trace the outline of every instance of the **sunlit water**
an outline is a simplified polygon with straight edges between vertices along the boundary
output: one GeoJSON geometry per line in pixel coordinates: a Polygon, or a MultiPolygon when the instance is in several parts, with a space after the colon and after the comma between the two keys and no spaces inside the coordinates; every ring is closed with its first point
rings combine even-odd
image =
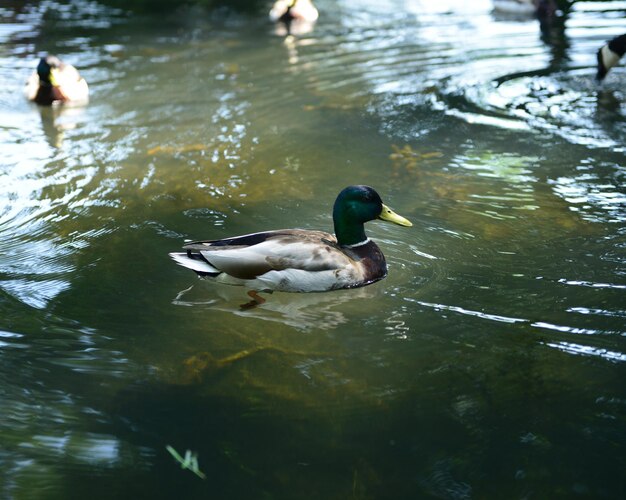
{"type": "Polygon", "coordinates": [[[10,2],[0,8],[0,73],[4,87],[0,108],[0,492],[2,498],[475,498],[620,498],[625,495],[626,437],[626,201],[624,68],[614,68],[601,88],[593,81],[596,50],[610,37],[626,32],[626,2],[578,2],[551,25],[493,14],[490,2],[317,1],[321,16],[314,30],[286,38],[260,15],[195,11],[169,18],[133,16],[89,2],[10,2]],[[333,228],[329,210],[339,189],[358,182],[373,185],[388,204],[413,221],[413,229],[370,222],[368,231],[387,255],[390,276],[371,287],[323,294],[272,294],[261,307],[244,310],[245,290],[206,283],[167,259],[188,238],[213,238],[281,227],[333,228]],[[41,109],[26,102],[20,92],[39,55],[47,50],[76,65],[91,85],[91,103],[85,108],[41,109]],[[205,481],[178,465],[165,446],[196,452],[205,481]]]}

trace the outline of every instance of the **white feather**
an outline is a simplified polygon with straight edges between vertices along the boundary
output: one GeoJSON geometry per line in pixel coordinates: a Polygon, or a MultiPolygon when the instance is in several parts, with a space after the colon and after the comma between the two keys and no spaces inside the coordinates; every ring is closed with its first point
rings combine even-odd
{"type": "Polygon", "coordinates": [[[345,283],[343,278],[347,273],[340,271],[330,270],[313,272],[300,269],[287,269],[279,271],[271,271],[260,276],[255,280],[261,283],[267,288],[289,292],[316,292],[327,291],[336,288],[342,288],[345,283]]]}
{"type": "Polygon", "coordinates": [[[40,79],[36,72],[33,72],[28,79],[25,87],[24,88],[24,93],[26,97],[29,101],[33,101],[38,93],[40,79]]]}
{"type": "Polygon", "coordinates": [[[231,285],[245,286],[247,288],[259,291],[268,290],[288,292],[320,292],[343,288],[350,285],[352,281],[350,272],[346,270],[336,271],[332,270],[322,271],[309,271],[298,269],[287,269],[283,270],[272,270],[252,280],[246,280],[235,278],[225,273],[220,274],[215,280],[221,283],[231,285]]]}
{"type": "Polygon", "coordinates": [[[339,251],[328,252],[323,255],[323,259],[317,257],[320,248],[319,244],[315,242],[299,241],[288,243],[275,240],[267,240],[267,241],[248,247],[220,249],[216,247],[210,250],[204,250],[200,253],[218,269],[229,272],[229,268],[235,267],[239,268],[250,267],[275,263],[282,260],[284,265],[310,271],[318,271],[322,265],[326,268],[340,269],[344,268],[352,263],[346,255],[339,251]]]}
{"type": "Polygon", "coordinates": [[[190,269],[194,271],[208,273],[220,273],[220,271],[214,267],[203,261],[196,259],[189,258],[186,253],[178,252],[174,252],[169,254],[172,259],[178,264],[186,268],[190,269]]]}

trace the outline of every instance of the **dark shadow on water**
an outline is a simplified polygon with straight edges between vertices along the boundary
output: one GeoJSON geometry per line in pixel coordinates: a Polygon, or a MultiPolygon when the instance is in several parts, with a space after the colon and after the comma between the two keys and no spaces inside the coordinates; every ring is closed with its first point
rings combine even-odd
{"type": "MultiPolygon", "coordinates": [[[[523,498],[540,491],[551,498],[568,498],[576,494],[591,498],[608,498],[625,487],[620,471],[625,463],[618,450],[626,435],[621,423],[626,415],[621,407],[599,398],[581,414],[571,415],[570,408],[579,408],[580,392],[566,381],[581,365],[561,369],[544,363],[550,352],[532,338],[512,340],[520,346],[501,358],[478,363],[465,356],[427,371],[422,368],[408,391],[385,400],[346,404],[345,395],[311,385],[307,380],[294,381],[289,362],[281,352],[261,351],[206,373],[194,383],[140,382],[119,392],[111,408],[116,435],[137,447],[151,449],[154,455],[153,469],[135,490],[133,483],[115,482],[122,498],[141,493],[152,498],[169,498],[181,494],[214,498],[292,498],[295,490],[302,499],[331,498],[523,498]],[[198,453],[200,469],[208,476],[204,481],[178,466],[165,448],[169,443],[182,454],[187,448],[198,453]],[[252,389],[244,379],[257,371],[272,372],[278,381],[274,391],[252,389]],[[292,396],[284,393],[283,381],[292,377],[292,396]],[[601,419],[597,412],[615,414],[616,420],[601,419]]],[[[613,393],[603,378],[611,373],[595,369],[597,393],[613,393]]]]}
{"type": "MultiPolygon", "coordinates": [[[[355,498],[374,498],[373,493],[385,491],[384,481],[375,469],[377,458],[369,452],[388,437],[383,422],[372,422],[372,409],[361,408],[347,418],[331,409],[311,407],[302,401],[289,399],[279,394],[257,393],[240,385],[242,392],[231,396],[215,394],[215,386],[227,385],[228,379],[240,376],[229,367],[204,378],[202,383],[190,385],[138,384],[119,393],[113,410],[118,422],[116,433],[137,446],[153,448],[155,455],[154,470],[149,473],[154,480],[148,490],[144,481],[140,492],[153,498],[171,498],[182,494],[208,498],[292,498],[296,490],[298,498],[350,498],[356,492],[355,498]],[[180,452],[189,449],[198,453],[199,467],[208,477],[203,481],[178,466],[164,448],[168,443],[180,452]]],[[[240,363],[280,365],[280,359],[271,352],[264,352],[240,363]]],[[[289,376],[285,365],[273,371],[289,376]]],[[[133,494],[126,489],[120,489],[119,494],[129,497],[133,494]]],[[[376,498],[390,498],[398,493],[394,486],[394,495],[376,495],[376,498]]],[[[302,391],[312,391],[304,382],[302,391]]]]}

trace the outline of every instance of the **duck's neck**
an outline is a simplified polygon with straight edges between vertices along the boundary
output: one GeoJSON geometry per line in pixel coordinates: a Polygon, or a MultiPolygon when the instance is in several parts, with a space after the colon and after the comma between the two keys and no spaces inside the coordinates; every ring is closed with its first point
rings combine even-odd
{"type": "Polygon", "coordinates": [[[334,229],[338,244],[341,246],[352,246],[367,242],[367,237],[364,230],[364,224],[359,222],[349,221],[344,218],[335,216],[334,219],[334,229]]]}

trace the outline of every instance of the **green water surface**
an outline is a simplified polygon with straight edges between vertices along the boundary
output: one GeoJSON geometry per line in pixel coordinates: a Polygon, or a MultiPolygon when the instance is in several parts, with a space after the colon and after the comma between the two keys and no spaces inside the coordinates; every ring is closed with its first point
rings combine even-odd
{"type": "Polygon", "coordinates": [[[317,1],[321,17],[311,31],[287,37],[266,21],[265,14],[193,10],[151,17],[108,8],[93,2],[11,2],[0,7],[0,75],[5,87],[0,104],[0,495],[6,499],[108,498],[315,499],[623,498],[626,493],[626,198],[624,69],[615,67],[601,88],[593,81],[596,49],[625,30],[625,2],[577,2],[543,32],[537,20],[503,17],[491,11],[491,2],[317,1]],[[337,193],[348,184],[371,184],[387,204],[413,222],[412,229],[372,221],[366,229],[387,256],[389,277],[366,288],[317,294],[271,294],[262,306],[243,310],[247,290],[202,281],[167,258],[188,239],[210,239],[291,226],[332,231],[331,207],[337,193]],[[92,97],[87,107],[46,109],[27,103],[20,92],[39,55],[50,51],[78,67],[89,83],[92,97]],[[193,451],[205,479],[182,467],[166,449],[169,444],[181,455],[193,451]]]}

